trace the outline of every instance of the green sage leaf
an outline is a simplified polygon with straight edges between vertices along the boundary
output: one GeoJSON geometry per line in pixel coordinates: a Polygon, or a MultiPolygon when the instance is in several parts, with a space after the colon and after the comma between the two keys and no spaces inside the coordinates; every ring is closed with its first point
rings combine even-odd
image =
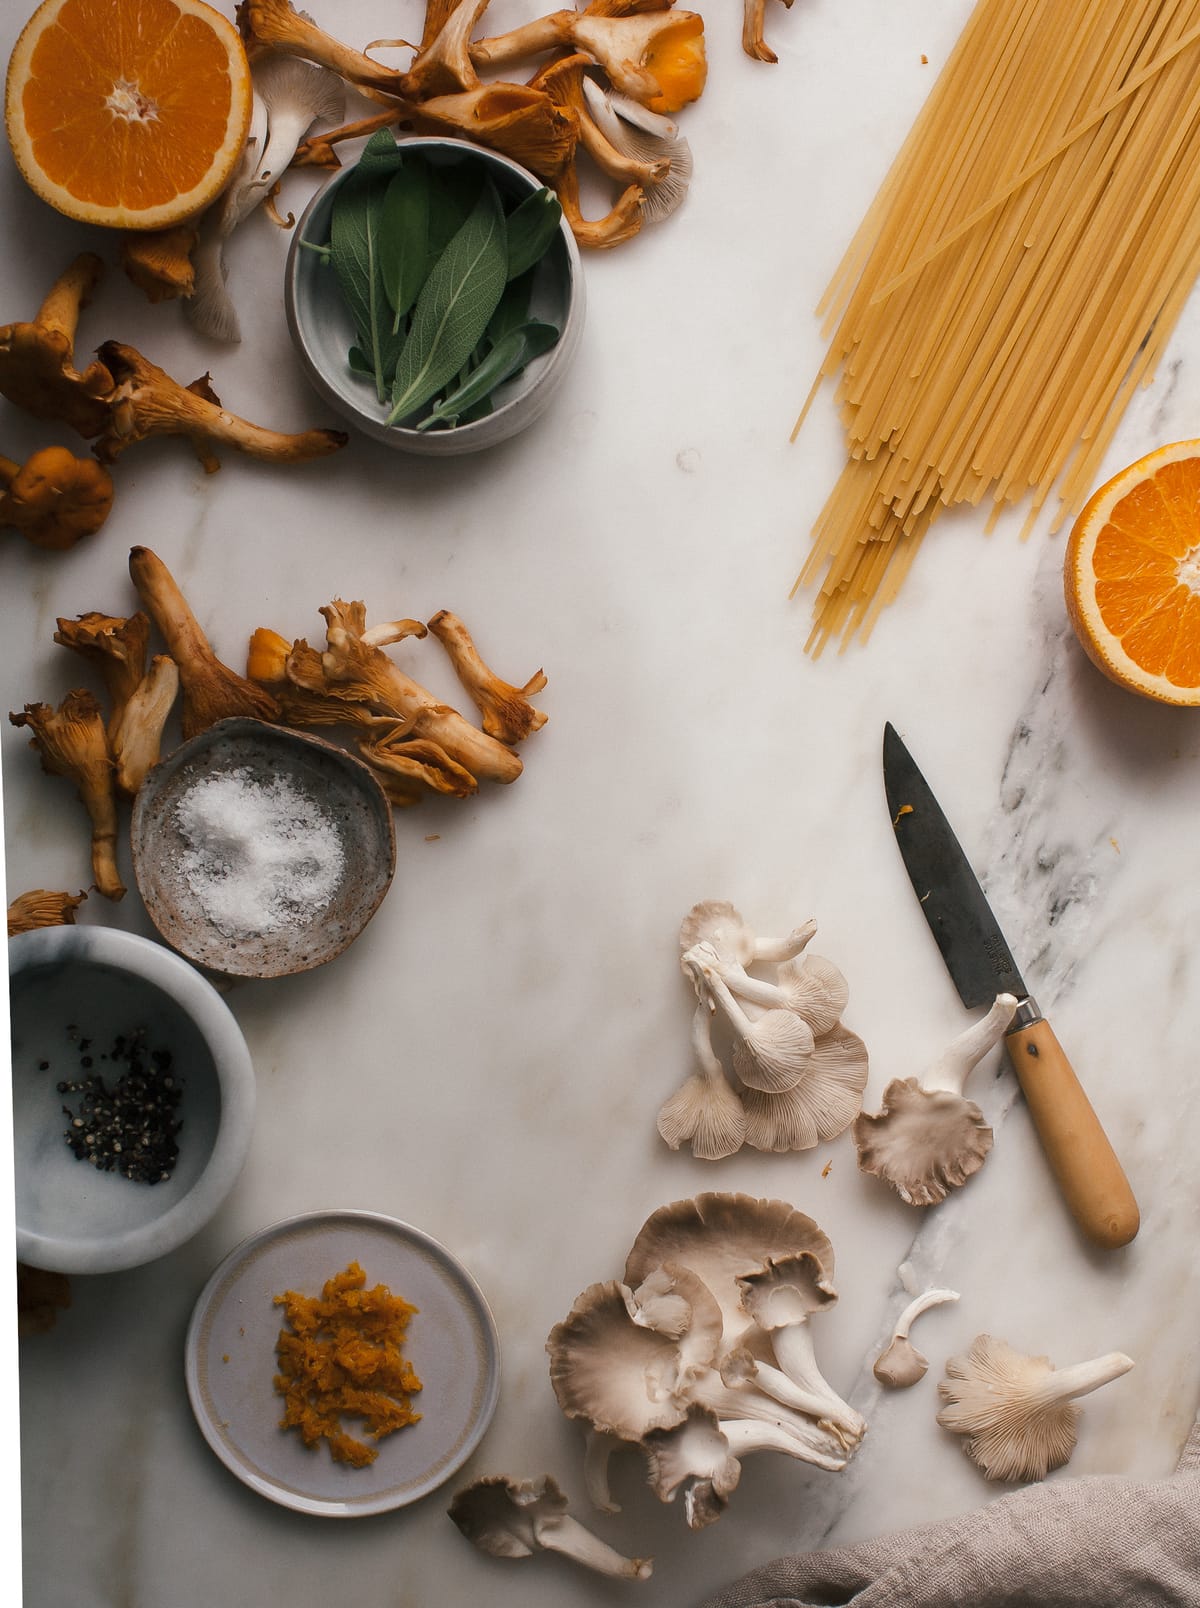
{"type": "Polygon", "coordinates": [[[457,373],[486,330],[506,283],[507,253],[505,217],[498,195],[491,181],[486,181],[475,206],[439,257],[417,299],[408,336],[397,366],[388,421],[393,424],[405,419],[436,395],[457,373]]]}
{"type": "Polygon", "coordinates": [[[385,127],[375,132],[365,146],[357,164],[357,171],[361,173],[393,173],[404,159],[403,145],[398,144],[392,131],[385,127]]]}
{"type": "Polygon", "coordinates": [[[416,426],[420,431],[439,423],[455,424],[484,398],[489,398],[496,388],[517,373],[536,357],[551,349],[560,336],[557,327],[531,320],[509,333],[493,347],[463,383],[437,403],[429,415],[416,426]]]}
{"type": "Polygon", "coordinates": [[[391,322],[378,255],[378,232],[386,183],[380,176],[356,171],[339,190],[331,212],[330,256],[340,287],[352,315],[361,348],[370,361],[375,376],[377,393],[381,403],[387,395],[387,356],[385,348],[391,322]]]}
{"type": "Polygon", "coordinates": [[[542,258],[559,230],[562,211],[558,198],[545,186],[526,197],[507,218],[509,255],[508,278],[513,279],[523,274],[542,258]]]}
{"type": "Polygon", "coordinates": [[[469,216],[479,199],[484,183],[474,162],[431,167],[430,206],[428,224],[428,273],[469,216]]]}
{"type": "Polygon", "coordinates": [[[528,272],[516,278],[509,278],[486,332],[488,340],[494,345],[529,319],[534,275],[528,272]]]}
{"type": "Polygon", "coordinates": [[[393,330],[399,331],[401,321],[413,306],[428,273],[428,245],[430,198],[430,171],[424,161],[410,160],[391,176],[384,194],[380,221],[379,254],[384,287],[393,315],[393,330]]]}

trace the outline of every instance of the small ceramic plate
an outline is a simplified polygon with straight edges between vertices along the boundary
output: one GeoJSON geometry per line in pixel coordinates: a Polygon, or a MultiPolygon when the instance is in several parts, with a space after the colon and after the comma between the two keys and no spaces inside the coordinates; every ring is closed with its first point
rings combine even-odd
{"type": "MultiPolygon", "coordinates": [[[[372,1212],[347,1210],[303,1215],[268,1227],[237,1246],[215,1271],[198,1299],[186,1340],[186,1385],[199,1426],[215,1454],[244,1484],[285,1507],[326,1517],[358,1517],[392,1510],[420,1500],[448,1480],[475,1450],[493,1416],[499,1392],[499,1344],[493,1317],[475,1281],[445,1248],[422,1232],[398,1220],[372,1212]],[[404,1351],[424,1386],[413,1398],[421,1420],[379,1440],[377,1461],[360,1469],[334,1462],[325,1443],[306,1449],[298,1432],[279,1428],[283,1403],[273,1386],[276,1339],[286,1319],[272,1298],[290,1289],[314,1296],[354,1259],[365,1269],[368,1287],[380,1282],[419,1310],[409,1322],[404,1351]]],[[[356,1434],[356,1420],[349,1419],[345,1428],[356,1434]]]]}

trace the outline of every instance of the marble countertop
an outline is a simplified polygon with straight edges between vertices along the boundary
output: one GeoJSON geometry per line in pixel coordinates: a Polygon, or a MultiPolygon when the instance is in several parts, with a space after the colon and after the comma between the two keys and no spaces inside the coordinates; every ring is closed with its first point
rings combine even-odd
{"type": "MultiPolygon", "coordinates": [[[[118,503],[102,534],[65,557],[36,554],[11,537],[0,551],[4,710],[63,695],[79,673],[52,641],[55,616],[132,609],[127,549],[146,543],[168,562],[221,654],[237,664],[256,625],[316,638],[330,597],[364,598],[373,619],[455,610],[508,680],[545,668],[547,726],[530,740],[517,784],[397,814],[398,875],[362,939],[321,971],[226,990],[257,1068],[258,1122],[242,1178],[211,1225],[175,1253],[135,1272],[75,1280],[72,1309],[20,1351],[25,1599],[30,1608],[254,1608],[355,1598],[400,1606],[480,1600],[528,1608],[638,1600],[678,1608],[781,1552],[861,1538],[969,1509],[997,1495],[934,1419],[942,1365],[983,1331],[1062,1364],[1121,1349],[1137,1366],[1085,1404],[1072,1473],[1167,1474],[1196,1411],[1200,980],[1195,868],[1198,716],[1133,698],[1095,672],[1065,623],[1061,537],[1010,516],[989,537],[972,511],[943,518],[868,646],[806,656],[810,597],[788,595],[842,453],[828,394],[793,446],[788,433],[823,352],[813,306],[970,10],[970,0],[811,0],[767,11],[775,67],[742,55],[736,7],[707,8],[709,88],[679,119],[696,161],[684,209],[623,248],[585,258],[589,310],[582,351],[551,417],[478,459],[426,463],[357,437],[335,458],[288,469],[233,458],[207,477],[180,440],[138,446],[117,464],[118,503]],[[633,1458],[618,1467],[621,1513],[593,1524],[615,1546],[657,1560],[648,1585],[620,1586],[551,1559],[501,1564],[474,1553],[444,1515],[451,1488],[393,1515],[344,1523],[284,1511],[239,1485],[201,1440],[184,1391],[183,1338],[191,1307],[214,1265],[246,1234],[293,1213],[348,1206],[398,1216],[452,1247],[489,1296],[504,1350],[500,1408],[467,1473],[553,1473],[587,1518],[579,1430],[559,1413],[548,1380],[544,1338],[586,1284],[618,1276],[637,1228],[657,1206],[710,1188],[785,1199],[817,1219],[835,1244],[840,1301],[816,1333],[821,1367],[871,1424],[859,1453],[840,1476],[766,1454],[749,1460],[726,1516],[699,1534],[644,1489],[633,1458]],[[688,1070],[692,995],[677,966],[677,925],[694,900],[728,898],[764,933],[817,919],[817,943],[851,984],[845,1020],[869,1045],[868,1110],[892,1076],[916,1073],[968,1022],[912,896],[892,839],[878,763],[884,721],[901,729],[959,831],[1032,986],[1082,1076],[1139,1196],[1143,1228],[1125,1251],[1089,1249],[1060,1203],[1006,1061],[993,1052],[971,1085],[997,1135],[988,1165],[944,1206],[922,1215],[858,1172],[848,1134],[801,1155],[741,1154],[716,1165],[667,1151],[654,1129],[657,1107],[688,1070]],[[918,1279],[962,1292],[916,1330],[931,1373],[912,1391],[882,1394],[870,1366],[905,1298],[896,1269],[907,1260],[918,1279]]],[[[247,337],[236,349],[199,341],[172,305],[147,306],[113,262],[80,328],[81,351],[119,336],[185,380],[208,368],[227,406],[282,429],[336,423],[307,386],[287,339],[280,289],[287,240],[259,213],[233,238],[230,283],[247,337]]],[[[6,722],[1,739],[8,891],[89,883],[80,807],[6,722]]],[[[53,276],[94,237],[37,202],[3,156],[4,319],[31,316],[53,276]]],[[[1200,305],[1192,299],[1154,385],[1135,397],[1106,461],[1110,472],[1162,442],[1195,435],[1200,305]]],[[[416,1],[350,0],[318,17],[355,43],[420,27],[416,1]]],[[[432,643],[403,643],[395,656],[450,699],[456,690],[432,643]]],[[[80,918],[153,934],[135,890],[119,906],[91,897],[80,918]]],[[[47,432],[3,404],[4,452],[21,457],[47,432]]],[[[299,212],[315,178],[288,177],[282,202],[299,212]]],[[[0,43],[6,56],[25,8],[4,7],[0,43]]],[[[533,13],[498,0],[492,25],[533,13]]]]}

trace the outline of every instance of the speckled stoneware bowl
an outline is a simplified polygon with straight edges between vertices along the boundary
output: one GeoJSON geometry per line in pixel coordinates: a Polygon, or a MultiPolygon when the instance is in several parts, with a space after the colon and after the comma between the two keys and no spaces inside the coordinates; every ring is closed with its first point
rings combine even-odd
{"type": "MultiPolygon", "coordinates": [[[[350,370],[346,356],[357,337],[331,267],[301,242],[327,243],[333,198],[356,170],[351,166],[337,173],[312,199],[294,231],[285,275],[285,306],[290,332],[306,374],[323,399],[361,432],[396,449],[428,456],[455,456],[494,446],[528,427],[550,406],[579,348],[585,318],[585,289],[578,247],[565,219],[550,249],[537,267],[531,311],[536,317],[559,327],[559,342],[495,392],[493,412],[479,420],[449,429],[418,430],[388,425],[371,380],[350,370]]],[[[521,198],[541,187],[541,181],[506,157],[459,139],[416,136],[398,141],[406,149],[418,150],[436,166],[471,163],[490,175],[502,195],[521,198]]]]}
{"type": "Polygon", "coordinates": [[[368,768],[334,744],[257,720],[238,718],[222,721],[176,749],[149,772],[134,802],[131,833],[135,879],[150,917],[166,941],[191,961],[228,976],[268,978],[294,974],[322,965],[341,953],[363,930],[386,894],[395,870],[395,842],[391,805],[368,768]],[[188,855],[198,847],[183,831],[178,814],[180,803],[198,783],[232,773],[260,785],[282,778],[315,806],[340,840],[342,868],[331,897],[318,908],[292,911],[285,921],[258,932],[222,924],[188,866],[188,855]]]}
{"type": "Polygon", "coordinates": [[[28,932],[9,940],[17,1256],[31,1266],[69,1274],[104,1273],[139,1266],[174,1250],[208,1223],[232,1187],[245,1159],[253,1124],[255,1093],[251,1060],[237,1022],[210,982],[184,960],[151,940],[110,928],[63,926],[28,932]],[[83,1109],[79,1095],[57,1087],[98,1073],[114,1089],[123,1068],[110,1053],[118,1041],[142,1032],[147,1051],[167,1051],[180,1090],[178,1156],[168,1178],[151,1184],[77,1160],[66,1138],[69,1116],[83,1109]]]}

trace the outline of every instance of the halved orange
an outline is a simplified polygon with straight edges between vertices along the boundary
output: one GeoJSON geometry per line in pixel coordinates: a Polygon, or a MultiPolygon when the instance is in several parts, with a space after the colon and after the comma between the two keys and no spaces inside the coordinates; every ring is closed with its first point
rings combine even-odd
{"type": "Polygon", "coordinates": [[[235,25],[202,0],[44,0],[24,27],[10,59],[6,87],[6,128],[18,166],[31,188],[59,211],[84,222],[125,229],[157,229],[177,223],[205,208],[223,189],[244,146],[252,105],[251,71],[235,25]]]}
{"type": "Polygon", "coordinates": [[[1067,546],[1064,569],[1066,605],[1074,628],[1089,656],[1108,677],[1136,693],[1174,705],[1200,705],[1200,440],[1188,440],[1161,447],[1120,472],[1095,493],[1077,519],[1067,546]]]}

